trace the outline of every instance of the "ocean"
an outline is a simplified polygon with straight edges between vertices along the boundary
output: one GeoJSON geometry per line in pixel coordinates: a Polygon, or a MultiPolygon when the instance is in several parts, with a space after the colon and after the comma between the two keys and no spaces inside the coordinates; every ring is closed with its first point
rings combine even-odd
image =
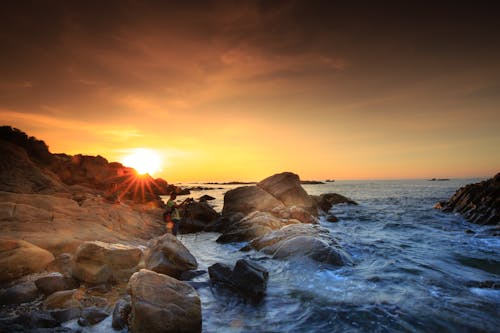
{"type": "MultiPolygon", "coordinates": [[[[186,234],[179,237],[197,259],[201,270],[217,262],[233,265],[239,258],[246,258],[257,262],[270,272],[266,297],[258,304],[250,303],[202,283],[197,288],[202,302],[203,332],[493,332],[499,332],[500,325],[500,237],[488,236],[487,227],[469,223],[457,214],[444,213],[433,208],[436,202],[447,199],[460,187],[481,179],[461,179],[446,181],[409,180],[392,181],[337,181],[320,185],[303,185],[309,194],[335,192],[349,197],[358,202],[359,206],[336,205],[330,211],[340,219],[336,224],[322,218],[320,222],[354,259],[354,265],[341,267],[328,266],[303,258],[276,260],[256,251],[246,252],[238,251],[245,243],[219,244],[215,242],[219,234],[215,233],[186,234]]],[[[217,199],[211,202],[218,211],[222,210],[224,192],[238,185],[183,184],[187,186],[215,187],[219,189],[193,191],[190,196],[196,198],[206,193],[217,199]]],[[[209,278],[207,273],[193,280],[205,283],[209,278]]]]}

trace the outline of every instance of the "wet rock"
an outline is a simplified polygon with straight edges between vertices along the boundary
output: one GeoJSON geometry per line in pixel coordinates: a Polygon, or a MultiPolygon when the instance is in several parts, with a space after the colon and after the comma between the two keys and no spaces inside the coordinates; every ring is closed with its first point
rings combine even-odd
{"type": "Polygon", "coordinates": [[[339,194],[335,193],[325,193],[318,196],[311,196],[321,210],[326,213],[330,210],[333,205],[342,204],[354,205],[358,205],[356,202],[351,199],[339,194]]]}
{"type": "Polygon", "coordinates": [[[200,202],[192,201],[185,205],[182,222],[180,224],[180,231],[183,233],[190,233],[194,232],[203,231],[208,225],[212,223],[220,217],[220,214],[215,211],[212,207],[205,202],[200,202]]]}
{"type": "Polygon", "coordinates": [[[65,322],[69,320],[75,319],[79,317],[83,308],[82,305],[78,299],[77,290],[68,290],[64,291],[60,291],[56,292],[51,295],[44,301],[42,305],[42,309],[48,311],[54,319],[60,323],[65,322]]]}
{"type": "Polygon", "coordinates": [[[233,270],[227,265],[218,263],[209,267],[208,271],[212,283],[226,287],[241,294],[241,295],[256,299],[259,299],[263,297],[266,291],[268,278],[268,271],[258,264],[242,259],[237,261],[237,262],[233,270]]]}
{"type": "Polygon", "coordinates": [[[30,302],[38,298],[41,294],[32,280],[27,282],[21,283],[9,288],[0,291],[0,305],[10,305],[19,304],[23,303],[30,302]]]}
{"type": "Polygon", "coordinates": [[[35,282],[36,287],[45,295],[47,296],[55,292],[65,290],[70,290],[78,288],[81,285],[78,281],[70,277],[66,277],[59,273],[57,273],[37,279],[35,282]]]}
{"type": "Polygon", "coordinates": [[[79,280],[94,284],[104,283],[110,280],[125,281],[138,269],[137,266],[142,256],[142,251],[137,248],[121,244],[114,244],[97,241],[83,243],[78,249],[75,255],[75,261],[72,268],[73,276],[79,280]]]}
{"type": "Polygon", "coordinates": [[[257,186],[263,189],[274,197],[281,201],[286,206],[296,206],[304,208],[315,214],[316,207],[315,203],[303,188],[300,183],[299,175],[289,172],[284,172],[282,173],[273,175],[257,183],[257,186]]]}
{"type": "Polygon", "coordinates": [[[199,276],[206,274],[208,272],[205,270],[190,270],[192,271],[187,271],[181,274],[180,279],[182,281],[187,281],[199,276]]]}
{"type": "Polygon", "coordinates": [[[17,332],[28,332],[32,333],[43,332],[58,332],[60,328],[58,323],[48,312],[36,310],[28,313],[24,313],[20,315],[8,318],[4,318],[0,319],[0,332],[12,333],[17,332]]]}
{"type": "Polygon", "coordinates": [[[113,312],[112,323],[112,327],[116,330],[120,330],[126,327],[131,309],[131,300],[130,296],[126,296],[118,301],[115,306],[113,312]]]}
{"type": "Polygon", "coordinates": [[[8,282],[28,274],[40,272],[44,270],[48,264],[54,260],[54,256],[49,252],[28,242],[21,240],[1,238],[0,241],[0,283],[4,282],[8,282]]]}
{"type": "Polygon", "coordinates": [[[329,222],[334,223],[339,221],[337,217],[333,215],[329,215],[327,218],[327,222],[329,222]]]}
{"type": "Polygon", "coordinates": [[[110,315],[107,312],[102,309],[95,307],[91,307],[89,308],[85,308],[82,312],[79,319],[78,320],[78,324],[81,326],[91,326],[96,324],[100,322],[110,315]]]}
{"type": "Polygon", "coordinates": [[[127,289],[131,297],[131,311],[129,321],[129,328],[132,333],[154,333],[159,332],[163,333],[176,332],[184,333],[201,332],[202,322],[201,303],[199,297],[194,288],[187,284],[165,275],[143,269],[131,276],[127,289]]]}
{"type": "Polygon", "coordinates": [[[456,191],[454,195],[446,202],[439,202],[435,207],[446,212],[458,212],[468,220],[473,223],[485,225],[500,225],[500,172],[495,177],[482,182],[465,186],[456,191]]]}
{"type": "Polygon", "coordinates": [[[197,261],[185,246],[174,236],[170,234],[166,234],[158,238],[154,239],[150,243],[150,247],[146,253],[145,260],[146,268],[152,271],[172,276],[177,278],[184,272],[195,269],[198,267],[197,261]]]}

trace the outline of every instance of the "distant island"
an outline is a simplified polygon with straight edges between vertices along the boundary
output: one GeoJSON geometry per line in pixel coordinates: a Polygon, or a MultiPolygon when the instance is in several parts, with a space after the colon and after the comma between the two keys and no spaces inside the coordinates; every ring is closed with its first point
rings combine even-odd
{"type": "Polygon", "coordinates": [[[451,179],[445,178],[431,178],[433,179],[429,179],[429,181],[448,181],[451,179]]]}
{"type": "MultiPolygon", "coordinates": [[[[201,184],[208,185],[253,185],[258,183],[256,182],[250,182],[236,181],[233,181],[229,182],[209,182],[203,183],[201,184]]],[[[325,184],[325,183],[321,181],[311,180],[302,180],[301,179],[300,184],[305,185],[303,184],[310,185],[314,185],[325,184]]],[[[333,182],[333,179],[329,181],[333,182]]]]}

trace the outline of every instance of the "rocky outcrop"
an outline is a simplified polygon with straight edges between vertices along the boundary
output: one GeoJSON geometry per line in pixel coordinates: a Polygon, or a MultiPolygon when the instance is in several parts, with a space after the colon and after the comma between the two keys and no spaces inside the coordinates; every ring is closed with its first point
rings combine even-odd
{"type": "Polygon", "coordinates": [[[202,231],[220,217],[220,214],[215,211],[207,202],[203,201],[198,202],[192,201],[185,205],[182,216],[182,221],[180,224],[180,233],[189,233],[202,231]]]}
{"type": "Polygon", "coordinates": [[[354,205],[358,205],[355,201],[342,195],[335,193],[325,193],[318,196],[311,196],[311,198],[315,201],[317,205],[322,211],[326,213],[330,210],[333,205],[342,204],[354,205]]]}
{"type": "Polygon", "coordinates": [[[168,333],[170,332],[187,333],[201,332],[202,325],[201,306],[200,299],[194,288],[187,284],[168,276],[143,269],[132,276],[129,281],[127,288],[128,293],[131,295],[131,311],[129,319],[129,328],[132,333],[168,333]]]}
{"type": "Polygon", "coordinates": [[[435,206],[446,212],[458,212],[468,220],[473,223],[485,225],[500,225],[500,173],[491,179],[474,184],[470,184],[459,189],[455,193],[448,201],[440,202],[435,206]]]}
{"type": "Polygon", "coordinates": [[[236,292],[245,297],[249,297],[253,299],[261,299],[265,294],[269,275],[267,270],[261,266],[247,260],[239,259],[233,269],[227,265],[218,263],[213,265],[208,268],[208,273],[213,284],[224,287],[236,292]]]}
{"type": "Polygon", "coordinates": [[[178,278],[184,272],[195,269],[198,267],[197,261],[185,246],[174,236],[170,234],[164,234],[164,235],[151,241],[150,246],[145,255],[145,264],[147,269],[153,271],[178,278]]]}
{"type": "Polygon", "coordinates": [[[0,282],[7,282],[29,274],[39,272],[44,270],[50,262],[54,261],[54,256],[49,252],[30,243],[22,240],[10,239],[0,239],[0,282]]]}
{"type": "Polygon", "coordinates": [[[236,214],[241,214],[244,216],[255,211],[271,212],[274,208],[285,208],[284,204],[276,198],[258,186],[243,186],[231,190],[226,193],[224,197],[224,204],[222,212],[222,215],[226,217],[236,214]]]}
{"type": "Polygon", "coordinates": [[[99,241],[86,242],[81,245],[76,252],[73,267],[72,266],[73,276],[78,280],[93,284],[98,284],[110,281],[127,281],[130,276],[138,270],[138,265],[142,255],[142,251],[137,248],[121,244],[112,244],[99,241]]]}

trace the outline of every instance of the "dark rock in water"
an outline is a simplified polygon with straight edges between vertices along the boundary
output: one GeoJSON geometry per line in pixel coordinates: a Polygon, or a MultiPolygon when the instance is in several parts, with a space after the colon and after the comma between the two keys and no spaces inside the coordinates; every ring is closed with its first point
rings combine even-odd
{"type": "Polygon", "coordinates": [[[43,328],[56,328],[60,324],[47,312],[37,310],[32,312],[26,313],[16,316],[4,318],[3,316],[0,320],[0,332],[32,332],[38,329],[43,328]]]}
{"type": "Polygon", "coordinates": [[[207,195],[206,194],[202,196],[197,200],[201,202],[204,201],[209,201],[217,199],[209,195],[207,195]]]}
{"type": "Polygon", "coordinates": [[[120,330],[126,327],[128,320],[129,315],[131,311],[131,301],[130,296],[126,296],[118,301],[115,306],[113,312],[112,323],[112,327],[116,330],[120,330]]]}
{"type": "Polygon", "coordinates": [[[217,220],[220,216],[208,203],[204,202],[200,202],[190,201],[184,208],[183,214],[183,218],[179,226],[182,233],[189,233],[202,231],[209,225],[217,220]]]}
{"type": "Polygon", "coordinates": [[[312,198],[317,204],[320,209],[325,212],[325,213],[329,211],[333,205],[340,204],[358,205],[356,202],[351,199],[336,193],[327,193],[317,196],[311,196],[312,198]]]}
{"type": "Polygon", "coordinates": [[[33,281],[28,281],[0,291],[0,305],[10,305],[19,304],[23,303],[30,302],[38,298],[41,294],[36,286],[33,281]]]}
{"type": "Polygon", "coordinates": [[[258,186],[242,186],[228,191],[224,196],[224,204],[222,212],[222,216],[229,216],[238,213],[242,214],[245,216],[255,211],[269,212],[278,207],[284,208],[284,204],[276,198],[258,186]]]}
{"type": "Polygon", "coordinates": [[[337,217],[333,215],[329,215],[327,218],[327,221],[330,222],[334,223],[339,221],[337,217]]]}
{"type": "Polygon", "coordinates": [[[81,284],[75,279],[70,277],[66,277],[59,273],[54,274],[40,278],[35,281],[36,287],[43,293],[47,296],[55,292],[63,290],[70,290],[78,288],[81,284]]]}
{"type": "Polygon", "coordinates": [[[468,287],[475,288],[481,288],[494,289],[499,290],[500,288],[500,281],[469,281],[467,284],[468,287]]]}
{"type": "Polygon", "coordinates": [[[500,225],[500,173],[493,178],[474,184],[470,184],[459,189],[455,193],[447,202],[441,202],[436,206],[446,212],[458,212],[468,220],[473,223],[485,225],[500,225]]]}
{"type": "Polygon", "coordinates": [[[213,284],[221,285],[239,293],[243,296],[249,297],[255,299],[259,299],[263,297],[266,291],[268,278],[268,273],[266,269],[257,264],[240,258],[233,269],[227,265],[218,263],[211,266],[208,268],[210,278],[213,284]]]}
{"type": "Polygon", "coordinates": [[[49,296],[43,303],[42,308],[50,313],[52,317],[60,323],[65,322],[69,320],[77,318],[80,316],[82,309],[82,305],[78,299],[77,295],[76,290],[65,290],[56,292],[49,296]]]}
{"type": "Polygon", "coordinates": [[[79,318],[80,314],[81,314],[82,310],[81,308],[74,307],[72,308],[60,309],[48,310],[48,311],[53,318],[59,323],[63,323],[74,319],[79,318]]]}
{"type": "Polygon", "coordinates": [[[166,234],[151,241],[151,246],[145,256],[145,260],[146,268],[159,273],[169,275],[177,278],[184,272],[195,269],[198,267],[197,261],[185,246],[174,236],[170,234],[166,234]]]}
{"type": "Polygon", "coordinates": [[[183,281],[187,281],[199,276],[206,274],[208,272],[205,270],[190,270],[192,271],[187,271],[182,273],[180,276],[180,280],[183,281]]]}
{"type": "Polygon", "coordinates": [[[78,324],[81,326],[91,326],[96,324],[100,322],[110,315],[105,311],[96,307],[91,307],[89,308],[85,308],[82,312],[80,317],[78,320],[78,324]]]}
{"type": "Polygon", "coordinates": [[[136,333],[172,333],[176,332],[191,333],[197,333],[201,332],[202,324],[201,301],[195,289],[185,282],[180,281],[168,276],[143,269],[131,276],[127,288],[127,290],[131,296],[131,311],[129,319],[129,331],[136,333]]]}
{"type": "Polygon", "coordinates": [[[185,188],[184,189],[180,188],[178,188],[177,193],[177,195],[189,195],[191,193],[189,189],[185,188]]]}

